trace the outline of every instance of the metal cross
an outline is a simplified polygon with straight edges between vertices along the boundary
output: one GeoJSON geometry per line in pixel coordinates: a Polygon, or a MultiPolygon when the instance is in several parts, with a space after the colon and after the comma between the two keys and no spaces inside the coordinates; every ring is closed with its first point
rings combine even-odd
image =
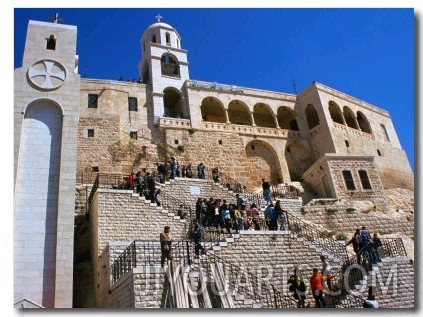
{"type": "Polygon", "coordinates": [[[56,13],[53,15],[55,16],[49,19],[54,21],[52,22],[57,24],[59,20],[60,21],[64,21],[63,20],[61,17],[60,19],[58,13],[56,13]]]}
{"type": "Polygon", "coordinates": [[[159,23],[162,17],[159,13],[155,18],[158,20],[159,23]]]}

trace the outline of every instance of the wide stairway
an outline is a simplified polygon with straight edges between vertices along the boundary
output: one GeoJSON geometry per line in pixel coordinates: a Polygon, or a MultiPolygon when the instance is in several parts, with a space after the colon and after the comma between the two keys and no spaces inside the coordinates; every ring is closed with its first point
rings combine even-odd
{"type": "MultiPolygon", "coordinates": [[[[177,216],[177,211],[183,207],[188,216],[188,220],[195,218],[195,203],[199,197],[206,198],[211,197],[224,199],[231,203],[235,203],[235,192],[221,183],[208,179],[204,180],[177,178],[157,185],[161,192],[162,203],[160,207],[136,193],[125,191],[129,195],[145,204],[145,209],[160,210],[160,214],[172,221],[172,226],[176,226],[186,234],[184,239],[173,242],[173,261],[169,262],[163,269],[159,267],[160,255],[157,242],[133,241],[133,251],[127,249],[111,261],[112,284],[118,284],[122,277],[139,267],[152,267],[163,275],[161,291],[163,298],[151,307],[188,308],[297,308],[297,303],[288,289],[288,278],[296,267],[300,269],[307,286],[313,267],[321,268],[320,255],[325,255],[331,264],[333,277],[330,290],[325,291],[325,300],[330,308],[360,308],[367,294],[367,290],[370,285],[376,285],[379,290],[377,298],[383,308],[414,308],[414,303],[414,285],[414,268],[406,254],[401,242],[396,239],[381,239],[385,250],[382,261],[373,265],[359,265],[355,262],[356,255],[348,252],[344,245],[334,239],[321,229],[301,219],[300,212],[288,213],[288,227],[286,231],[269,230],[264,216],[265,203],[261,194],[249,194],[243,191],[242,196],[258,204],[260,211],[260,230],[242,230],[236,234],[233,228],[231,233],[220,227],[206,227],[202,243],[207,251],[198,258],[195,257],[194,247],[190,233],[192,229],[191,222],[177,216]],[[127,259],[136,257],[136,261],[127,259]]],[[[285,202],[293,208],[301,208],[297,198],[273,197],[285,202]]],[[[306,303],[307,307],[314,307],[314,301],[308,286],[306,303]]],[[[139,299],[134,303],[143,303],[148,295],[139,294],[139,299]]]]}

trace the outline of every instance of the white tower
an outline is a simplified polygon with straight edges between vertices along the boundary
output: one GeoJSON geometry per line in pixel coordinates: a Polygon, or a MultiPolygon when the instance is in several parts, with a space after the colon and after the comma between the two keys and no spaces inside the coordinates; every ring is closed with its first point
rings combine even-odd
{"type": "Polygon", "coordinates": [[[57,13],[53,23],[29,21],[22,67],[15,69],[14,80],[15,91],[14,102],[14,267],[14,304],[19,307],[71,308],[73,292],[73,256],[74,234],[75,192],[78,115],[80,88],[80,77],[77,73],[76,43],[77,31],[75,26],[57,24],[58,20],[57,13]]]}
{"type": "Polygon", "coordinates": [[[151,25],[144,32],[141,39],[142,57],[138,67],[140,76],[143,82],[147,85],[153,106],[153,111],[154,121],[156,124],[161,116],[174,117],[187,118],[189,113],[182,90],[184,82],[189,79],[187,52],[186,50],[181,49],[181,40],[177,31],[171,26],[165,23],[160,22],[161,16],[157,15],[158,22],[151,25]]]}

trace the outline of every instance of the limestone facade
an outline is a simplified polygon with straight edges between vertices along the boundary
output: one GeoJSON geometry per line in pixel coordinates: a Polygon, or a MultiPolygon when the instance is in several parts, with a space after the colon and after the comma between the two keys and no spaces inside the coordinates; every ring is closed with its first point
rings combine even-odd
{"type": "Polygon", "coordinates": [[[62,25],[33,21],[29,21],[24,55],[21,67],[15,70],[14,129],[14,177],[14,302],[24,299],[47,308],[68,308],[72,306],[74,222],[77,142],[78,112],[78,100],[74,97],[80,95],[80,77],[77,73],[76,41],[77,33],[75,26],[62,25]]]}
{"type": "MultiPolygon", "coordinates": [[[[45,307],[72,307],[74,221],[75,208],[83,209],[81,201],[75,207],[75,196],[80,189],[76,187],[80,174],[113,173],[123,176],[138,170],[155,170],[154,162],[165,162],[173,155],[182,165],[190,163],[195,167],[201,161],[208,167],[219,167],[220,171],[242,183],[250,190],[260,186],[262,177],[274,184],[301,181],[317,197],[347,199],[353,190],[355,199],[371,200],[382,210],[387,208],[383,190],[396,187],[414,189],[413,173],[396,134],[390,115],[384,110],[316,82],[297,95],[194,80],[190,79],[187,52],[183,47],[176,29],[164,23],[155,23],[146,30],[141,40],[140,83],[81,78],[78,72],[78,57],[76,53],[77,27],[68,25],[29,21],[22,67],[15,70],[14,127],[14,166],[15,186],[14,209],[15,275],[15,302],[25,299],[45,307]],[[356,186],[354,190],[348,189],[345,171],[349,171],[356,186]],[[364,171],[370,188],[361,186],[364,177],[358,171],[364,171]],[[49,246],[49,251],[43,250],[44,243],[49,246]]],[[[151,224],[150,238],[155,239],[169,219],[158,220],[152,216],[162,217],[161,210],[144,204],[127,194],[100,191],[94,199],[92,227],[94,231],[93,254],[98,255],[109,241],[138,239],[146,224],[151,224]],[[122,220],[109,228],[109,217],[122,220]],[[129,215],[134,216],[130,225],[124,221],[129,215]]],[[[187,231],[178,226],[180,234],[187,231]]]]}

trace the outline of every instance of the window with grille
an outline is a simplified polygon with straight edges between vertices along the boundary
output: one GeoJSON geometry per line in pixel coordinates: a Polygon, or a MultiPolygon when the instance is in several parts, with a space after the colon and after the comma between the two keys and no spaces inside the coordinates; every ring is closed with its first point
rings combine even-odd
{"type": "Polygon", "coordinates": [[[364,170],[359,170],[359,175],[362,186],[362,188],[366,190],[368,189],[372,189],[368,175],[366,171],[364,170]]]}
{"type": "Polygon", "coordinates": [[[137,98],[133,97],[128,97],[128,103],[129,111],[138,111],[137,100],[137,98]]]}
{"type": "Polygon", "coordinates": [[[98,106],[98,95],[96,94],[89,94],[88,97],[88,108],[97,108],[98,106]]]}
{"type": "Polygon", "coordinates": [[[351,171],[347,170],[343,170],[342,173],[347,190],[354,190],[356,189],[355,186],[351,171]]]}

